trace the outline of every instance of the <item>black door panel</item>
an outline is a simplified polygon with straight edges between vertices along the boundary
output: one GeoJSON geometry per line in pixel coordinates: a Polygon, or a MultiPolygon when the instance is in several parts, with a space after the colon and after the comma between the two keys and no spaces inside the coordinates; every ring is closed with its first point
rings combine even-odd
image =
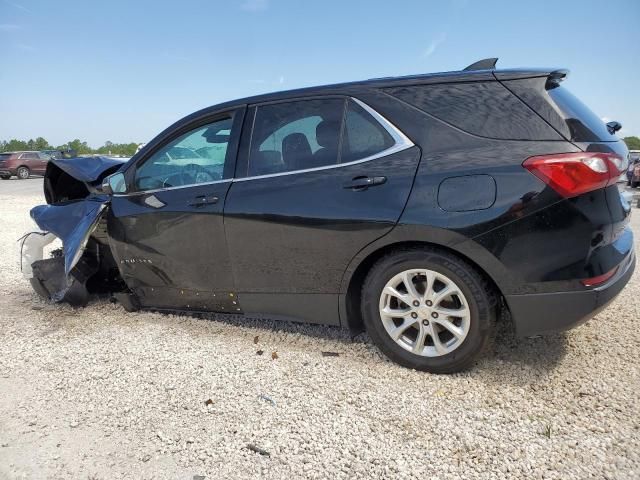
{"type": "Polygon", "coordinates": [[[113,197],[108,229],[115,246],[114,251],[124,280],[132,291],[139,294],[143,306],[205,309],[213,305],[213,292],[218,296],[233,292],[233,281],[226,246],[222,216],[223,201],[230,185],[229,181],[221,183],[198,185],[146,194],[113,197]],[[199,198],[209,199],[217,198],[222,200],[196,203],[199,198]]]}
{"type": "Polygon", "coordinates": [[[305,293],[328,294],[338,293],[342,276],[349,262],[358,251],[390,230],[398,219],[407,200],[420,158],[420,150],[415,146],[386,157],[324,169],[234,182],[227,197],[225,208],[225,227],[236,288],[241,298],[243,293],[305,293]],[[376,183],[375,188],[343,188],[357,177],[387,178],[376,183]]]}

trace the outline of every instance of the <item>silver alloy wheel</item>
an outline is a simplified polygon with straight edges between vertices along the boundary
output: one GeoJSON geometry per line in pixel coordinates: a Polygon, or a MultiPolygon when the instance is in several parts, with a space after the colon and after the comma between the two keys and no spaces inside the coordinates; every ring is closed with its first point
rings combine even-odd
{"type": "Polygon", "coordinates": [[[380,317],[389,336],[400,346],[410,352],[421,356],[434,357],[445,355],[458,348],[463,342],[468,334],[471,320],[469,305],[460,288],[449,278],[441,273],[425,269],[412,269],[401,272],[389,280],[381,293],[379,305],[380,317]]]}
{"type": "Polygon", "coordinates": [[[21,179],[25,179],[29,178],[29,170],[26,168],[22,167],[20,168],[19,168],[17,172],[17,176],[21,179]]]}

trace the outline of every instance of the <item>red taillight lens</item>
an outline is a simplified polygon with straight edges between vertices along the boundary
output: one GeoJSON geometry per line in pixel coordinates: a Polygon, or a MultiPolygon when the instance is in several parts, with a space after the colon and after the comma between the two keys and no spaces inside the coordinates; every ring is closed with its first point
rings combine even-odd
{"type": "Polygon", "coordinates": [[[523,163],[524,167],[563,196],[569,198],[604,187],[611,183],[615,183],[617,179],[624,171],[624,160],[617,154],[605,153],[579,152],[577,153],[568,153],[531,157],[523,163]]]}
{"type": "Polygon", "coordinates": [[[594,277],[586,279],[581,280],[582,284],[587,287],[591,287],[599,285],[604,283],[608,280],[614,276],[618,269],[616,266],[615,268],[604,274],[594,277]]]}

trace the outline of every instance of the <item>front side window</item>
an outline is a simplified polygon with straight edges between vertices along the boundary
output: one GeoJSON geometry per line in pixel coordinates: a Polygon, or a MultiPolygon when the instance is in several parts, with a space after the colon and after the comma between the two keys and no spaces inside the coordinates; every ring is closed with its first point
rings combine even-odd
{"type": "Polygon", "coordinates": [[[21,159],[32,160],[38,159],[38,155],[35,153],[23,153],[21,157],[20,157],[21,159]]]}
{"type": "Polygon", "coordinates": [[[232,123],[232,117],[227,117],[194,129],[179,137],[161,148],[137,168],[135,175],[135,186],[137,190],[144,190],[200,184],[221,180],[224,174],[224,170],[231,133],[232,123]]]}
{"type": "Polygon", "coordinates": [[[345,100],[333,98],[299,101],[266,105],[257,107],[251,141],[248,176],[262,175],[313,168],[339,163],[339,148],[345,100]]]}

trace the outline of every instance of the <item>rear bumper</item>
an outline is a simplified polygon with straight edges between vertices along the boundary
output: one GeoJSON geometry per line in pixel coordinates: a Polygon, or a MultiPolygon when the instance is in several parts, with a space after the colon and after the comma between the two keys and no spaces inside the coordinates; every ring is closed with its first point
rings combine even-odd
{"type": "Polygon", "coordinates": [[[571,329],[587,321],[606,307],[620,292],[628,282],[634,272],[636,260],[634,251],[632,249],[621,263],[615,276],[602,285],[589,290],[581,291],[546,293],[538,294],[510,295],[505,297],[515,325],[517,335],[523,337],[548,334],[571,329]]]}

